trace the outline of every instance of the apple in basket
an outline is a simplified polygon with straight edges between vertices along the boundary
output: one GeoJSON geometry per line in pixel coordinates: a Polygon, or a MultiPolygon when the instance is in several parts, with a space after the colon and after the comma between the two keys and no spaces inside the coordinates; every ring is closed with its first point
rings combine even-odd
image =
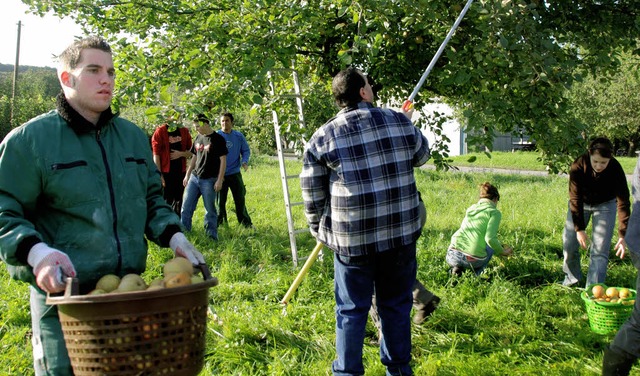
{"type": "Polygon", "coordinates": [[[117,293],[122,292],[128,292],[146,290],[147,286],[144,280],[137,274],[131,273],[123,276],[117,289],[113,291],[117,293]]]}
{"type": "Polygon", "coordinates": [[[108,274],[101,277],[96,284],[96,289],[104,291],[106,293],[112,292],[118,288],[121,280],[117,275],[112,274],[108,274]]]}
{"type": "Polygon", "coordinates": [[[619,294],[619,292],[617,288],[615,287],[609,287],[605,292],[606,296],[611,299],[618,298],[619,294]]]}
{"type": "Polygon", "coordinates": [[[619,296],[622,300],[623,299],[627,298],[631,296],[631,291],[627,288],[621,288],[619,291],[619,296]]]}
{"type": "Polygon", "coordinates": [[[193,273],[193,266],[189,260],[183,257],[178,256],[166,262],[163,268],[163,272],[165,279],[170,278],[175,275],[183,272],[188,274],[190,278],[193,273]]]}
{"type": "Polygon", "coordinates": [[[605,295],[605,288],[601,285],[596,285],[592,287],[592,292],[593,298],[598,299],[603,298],[605,295]]]}
{"type": "Polygon", "coordinates": [[[180,273],[170,275],[170,277],[165,277],[164,285],[166,288],[170,288],[184,286],[191,284],[191,279],[192,275],[187,272],[178,272],[180,273]]]}

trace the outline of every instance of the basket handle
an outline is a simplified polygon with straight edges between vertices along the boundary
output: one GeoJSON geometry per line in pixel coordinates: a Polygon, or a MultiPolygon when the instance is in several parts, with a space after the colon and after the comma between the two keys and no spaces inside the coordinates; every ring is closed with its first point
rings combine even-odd
{"type": "Polygon", "coordinates": [[[78,278],[70,277],[66,277],[65,288],[64,292],[59,293],[55,293],[51,294],[52,293],[47,292],[47,301],[51,299],[56,300],[65,300],[72,296],[80,295],[79,288],[79,282],[78,278]]]}
{"type": "Polygon", "coordinates": [[[214,278],[212,277],[209,269],[206,263],[200,263],[197,265],[195,265],[195,268],[199,269],[202,273],[203,277],[206,280],[210,280],[214,278]]]}

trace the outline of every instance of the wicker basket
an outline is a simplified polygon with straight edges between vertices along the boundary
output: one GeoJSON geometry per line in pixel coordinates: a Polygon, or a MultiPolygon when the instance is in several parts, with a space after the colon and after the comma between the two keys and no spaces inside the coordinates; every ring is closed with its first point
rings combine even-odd
{"type": "Polygon", "coordinates": [[[208,289],[218,284],[216,278],[211,277],[205,266],[205,281],[192,285],[148,291],[99,295],[73,295],[77,290],[70,278],[63,297],[47,297],[47,304],[57,305],[65,342],[75,375],[165,375],[188,376],[198,375],[203,366],[204,360],[206,325],[208,306],[208,289]]]}
{"type": "Polygon", "coordinates": [[[605,302],[600,302],[593,300],[589,294],[594,285],[590,285],[585,291],[581,293],[581,297],[585,303],[587,313],[590,327],[593,332],[600,334],[611,334],[616,332],[629,317],[633,310],[634,305],[630,302],[636,299],[636,291],[631,289],[631,296],[615,303],[605,302]]]}

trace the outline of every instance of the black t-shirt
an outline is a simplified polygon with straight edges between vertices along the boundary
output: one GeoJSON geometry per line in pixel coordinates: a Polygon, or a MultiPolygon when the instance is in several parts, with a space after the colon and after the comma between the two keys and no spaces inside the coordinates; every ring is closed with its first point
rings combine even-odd
{"type": "MultiPolygon", "coordinates": [[[[182,151],[182,136],[179,128],[177,128],[173,131],[168,131],[170,151],[175,150],[182,151]]],[[[183,160],[181,157],[176,159],[170,160],[170,171],[178,171],[178,172],[182,171],[182,166],[183,160]]]]}
{"type": "Polygon", "coordinates": [[[194,140],[191,152],[195,154],[196,162],[193,173],[201,179],[217,178],[220,167],[220,157],[228,154],[228,152],[224,138],[215,132],[208,135],[204,135],[198,134],[194,140]]]}

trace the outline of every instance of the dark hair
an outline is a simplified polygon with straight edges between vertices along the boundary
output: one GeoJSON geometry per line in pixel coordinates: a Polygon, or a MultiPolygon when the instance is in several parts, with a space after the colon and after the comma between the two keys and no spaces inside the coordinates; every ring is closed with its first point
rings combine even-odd
{"type": "Polygon", "coordinates": [[[210,124],[210,121],[206,115],[201,113],[201,114],[196,115],[193,120],[195,122],[199,122],[207,124],[210,124]]]}
{"type": "Polygon", "coordinates": [[[91,36],[77,40],[67,47],[57,58],[64,69],[74,70],[80,62],[81,52],[86,49],[97,49],[111,54],[112,52],[110,45],[102,38],[97,36],[91,36]]]}
{"type": "Polygon", "coordinates": [[[355,106],[363,100],[360,94],[360,89],[366,86],[367,82],[363,74],[357,69],[352,66],[341,71],[333,78],[332,85],[332,92],[337,105],[342,108],[355,106]]]}
{"type": "Polygon", "coordinates": [[[231,120],[232,124],[234,122],[234,118],[232,114],[233,113],[227,112],[225,112],[221,114],[221,117],[227,117],[231,120]]]}
{"type": "Polygon", "coordinates": [[[480,198],[487,198],[491,200],[497,199],[495,200],[499,201],[500,199],[500,195],[497,188],[490,183],[488,182],[484,182],[479,186],[480,188],[480,198]]]}
{"type": "Polygon", "coordinates": [[[613,146],[610,140],[604,137],[600,137],[591,141],[589,145],[589,155],[598,154],[604,158],[612,158],[613,152],[613,146]]]}

